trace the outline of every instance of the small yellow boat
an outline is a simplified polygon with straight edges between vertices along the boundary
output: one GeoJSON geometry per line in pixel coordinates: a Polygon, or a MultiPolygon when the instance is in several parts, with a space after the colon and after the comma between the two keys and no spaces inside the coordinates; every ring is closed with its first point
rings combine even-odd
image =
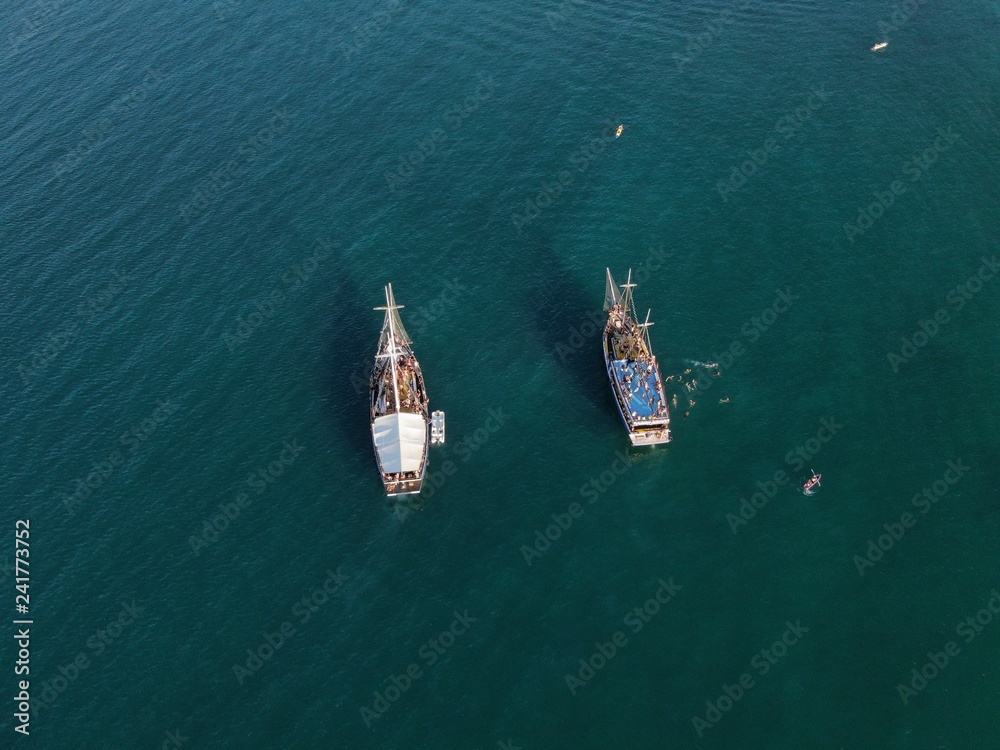
{"type": "Polygon", "coordinates": [[[624,130],[624,125],[620,124],[617,129],[615,133],[615,139],[619,138],[622,134],[624,130]]]}
{"type": "Polygon", "coordinates": [[[884,49],[889,45],[888,41],[884,41],[886,42],[881,42],[874,45],[870,50],[874,52],[880,51],[884,49]]]}

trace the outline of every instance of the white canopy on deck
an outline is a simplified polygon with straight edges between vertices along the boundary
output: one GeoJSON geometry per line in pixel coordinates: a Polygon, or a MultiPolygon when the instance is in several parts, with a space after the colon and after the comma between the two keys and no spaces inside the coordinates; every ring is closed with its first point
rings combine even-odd
{"type": "Polygon", "coordinates": [[[424,454],[427,437],[427,429],[425,421],[421,415],[409,413],[394,413],[377,418],[373,424],[374,442],[382,469],[386,473],[419,472],[424,454]]]}

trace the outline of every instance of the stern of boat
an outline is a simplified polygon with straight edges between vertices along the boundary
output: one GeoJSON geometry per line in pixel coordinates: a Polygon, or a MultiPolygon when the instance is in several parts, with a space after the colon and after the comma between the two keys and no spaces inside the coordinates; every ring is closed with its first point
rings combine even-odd
{"type": "Polygon", "coordinates": [[[421,491],[424,478],[421,477],[416,479],[399,481],[394,482],[390,481],[384,481],[385,489],[388,497],[394,497],[417,494],[421,491]]]}
{"type": "Polygon", "coordinates": [[[649,428],[631,431],[629,433],[631,444],[636,447],[666,444],[671,441],[671,435],[668,425],[661,428],[649,428]]]}

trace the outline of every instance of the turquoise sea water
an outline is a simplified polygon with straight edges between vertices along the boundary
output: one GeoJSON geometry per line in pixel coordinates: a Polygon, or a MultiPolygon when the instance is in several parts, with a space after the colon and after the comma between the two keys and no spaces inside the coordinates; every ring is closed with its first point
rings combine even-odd
{"type": "Polygon", "coordinates": [[[998,250],[1000,4],[983,0],[897,4],[882,1],[498,4],[381,2],[353,7],[301,1],[265,9],[243,2],[102,5],[54,1],[4,7],[0,56],[2,276],[0,422],[4,438],[0,548],[12,560],[16,519],[30,519],[31,738],[15,734],[14,575],[3,564],[2,746],[265,748],[998,748],[1000,627],[987,607],[1000,579],[996,558],[999,282],[985,264],[998,250]],[[364,387],[379,328],[382,285],[392,281],[436,407],[447,411],[449,443],[431,454],[432,482],[422,512],[396,514],[386,502],[372,458],[364,387]],[[604,268],[638,273],[637,306],[653,310],[652,342],[666,377],[718,361],[724,374],[674,413],[674,443],[654,450],[631,450],[612,402],[589,316],[602,303],[604,268]],[[915,696],[898,689],[952,640],[954,656],[915,696]],[[822,491],[806,499],[789,483],[750,499],[782,470],[799,483],[812,468],[824,474],[822,491]],[[611,642],[616,654],[591,675],[579,664],[611,642]],[[960,623],[986,608],[975,631],[960,623]]]}

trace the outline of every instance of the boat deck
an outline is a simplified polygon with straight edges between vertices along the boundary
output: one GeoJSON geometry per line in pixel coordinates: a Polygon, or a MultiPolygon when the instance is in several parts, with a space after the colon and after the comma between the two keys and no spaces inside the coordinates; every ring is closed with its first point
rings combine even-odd
{"type": "MultiPolygon", "coordinates": [[[[400,412],[417,413],[427,416],[428,402],[421,369],[414,355],[409,350],[405,350],[396,357],[396,367],[400,412]]],[[[395,395],[393,389],[392,365],[384,363],[373,373],[372,392],[372,418],[395,411],[394,404],[395,395]]]]}
{"type": "Polygon", "coordinates": [[[658,421],[668,418],[669,412],[658,367],[654,362],[646,362],[639,360],[613,360],[611,364],[614,375],[621,392],[628,400],[625,406],[631,419],[637,424],[647,421],[658,421]]]}

